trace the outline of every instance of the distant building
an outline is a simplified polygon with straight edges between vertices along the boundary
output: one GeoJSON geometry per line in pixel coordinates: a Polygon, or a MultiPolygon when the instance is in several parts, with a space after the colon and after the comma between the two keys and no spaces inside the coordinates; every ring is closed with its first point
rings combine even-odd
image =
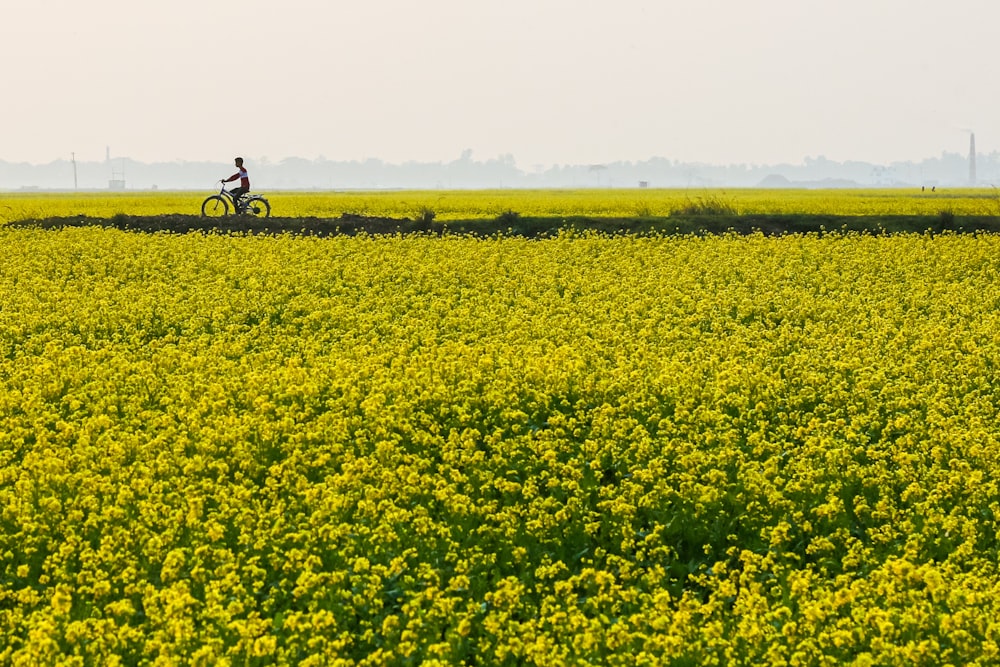
{"type": "Polygon", "coordinates": [[[111,179],[109,181],[109,190],[125,190],[124,163],[122,159],[120,171],[117,171],[112,167],[111,179]]]}

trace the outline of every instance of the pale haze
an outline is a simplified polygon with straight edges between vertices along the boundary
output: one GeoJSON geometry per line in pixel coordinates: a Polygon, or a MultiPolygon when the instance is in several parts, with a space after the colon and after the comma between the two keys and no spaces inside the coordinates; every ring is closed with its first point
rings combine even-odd
{"type": "Polygon", "coordinates": [[[713,164],[797,164],[807,157],[887,163],[967,151],[969,130],[974,130],[980,153],[1000,148],[1000,88],[994,76],[1000,5],[996,0],[820,0],[612,0],[368,0],[364,1],[274,0],[136,2],[129,0],[0,0],[0,60],[3,64],[3,102],[0,106],[0,161],[42,163],[58,159],[103,160],[106,153],[142,161],[229,161],[235,154],[275,162],[291,156],[337,160],[450,161],[469,149],[476,160],[511,154],[521,169],[664,158],[713,164]]]}

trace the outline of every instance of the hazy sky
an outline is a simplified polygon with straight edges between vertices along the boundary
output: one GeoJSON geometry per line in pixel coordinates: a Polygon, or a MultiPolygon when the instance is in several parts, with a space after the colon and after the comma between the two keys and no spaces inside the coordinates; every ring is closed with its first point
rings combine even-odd
{"type": "Polygon", "coordinates": [[[102,160],[109,145],[112,155],[146,161],[228,161],[235,155],[277,161],[290,156],[339,160],[377,158],[390,162],[451,161],[468,148],[479,161],[511,153],[523,170],[558,164],[586,164],[660,157],[717,164],[801,162],[807,156],[886,163],[968,151],[968,127],[975,131],[979,152],[1000,151],[1000,83],[996,80],[1000,2],[993,0],[245,0],[226,2],[206,0],[0,0],[0,91],[0,160],[42,163],[57,159],[102,160]]]}

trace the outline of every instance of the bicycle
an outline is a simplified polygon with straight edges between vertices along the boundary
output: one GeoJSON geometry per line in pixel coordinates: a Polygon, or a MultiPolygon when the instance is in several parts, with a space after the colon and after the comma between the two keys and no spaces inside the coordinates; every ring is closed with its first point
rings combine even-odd
{"type": "Polygon", "coordinates": [[[245,195],[236,201],[223,182],[219,194],[207,197],[202,204],[201,211],[203,217],[220,217],[227,216],[231,207],[236,215],[246,214],[261,217],[270,217],[270,203],[262,196],[257,194],[245,195]]]}

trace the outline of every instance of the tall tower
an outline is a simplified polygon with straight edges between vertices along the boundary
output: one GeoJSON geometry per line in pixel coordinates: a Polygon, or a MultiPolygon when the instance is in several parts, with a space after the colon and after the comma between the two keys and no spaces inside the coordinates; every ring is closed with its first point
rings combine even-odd
{"type": "Polygon", "coordinates": [[[975,187],[977,183],[976,166],[976,161],[975,138],[974,132],[970,132],[969,164],[969,183],[970,187],[975,187]]]}

